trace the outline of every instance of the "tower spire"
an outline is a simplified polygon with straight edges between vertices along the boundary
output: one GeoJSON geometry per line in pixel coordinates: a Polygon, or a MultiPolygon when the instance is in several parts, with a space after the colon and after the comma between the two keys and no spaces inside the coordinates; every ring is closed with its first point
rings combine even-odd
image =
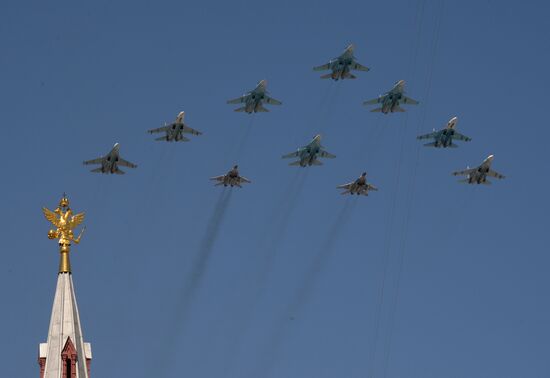
{"type": "Polygon", "coordinates": [[[40,378],[89,378],[90,374],[91,352],[91,345],[84,342],[82,332],[71,270],[69,255],[72,242],[78,244],[82,235],[82,231],[76,239],[73,230],[84,221],[84,212],[74,215],[69,207],[69,201],[65,193],[59,203],[58,207],[53,211],[43,208],[43,212],[47,220],[53,224],[54,228],[48,231],[48,239],[58,239],[60,259],[57,283],[52,310],[47,342],[39,344],[39,352],[40,378]]]}

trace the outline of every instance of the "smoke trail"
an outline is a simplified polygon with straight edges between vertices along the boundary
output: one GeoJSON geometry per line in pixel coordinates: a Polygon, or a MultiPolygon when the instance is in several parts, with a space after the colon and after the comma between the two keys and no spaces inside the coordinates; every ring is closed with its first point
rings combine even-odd
{"type": "Polygon", "coordinates": [[[240,140],[236,146],[235,149],[231,155],[236,157],[232,161],[237,161],[241,158],[246,146],[252,127],[255,118],[255,114],[252,114],[249,122],[245,127],[244,131],[241,136],[240,140]]]}
{"type": "Polygon", "coordinates": [[[214,245],[218,237],[221,226],[225,217],[232,193],[231,189],[224,188],[219,197],[215,205],[212,213],[208,221],[206,229],[198,250],[191,265],[191,270],[183,285],[179,299],[175,309],[175,322],[163,340],[163,352],[159,355],[164,361],[156,361],[155,365],[151,367],[149,377],[155,376],[160,377],[165,377],[173,363],[174,356],[170,354],[173,350],[187,323],[191,308],[192,303],[205,275],[214,245]]]}
{"type": "Polygon", "coordinates": [[[246,309],[246,313],[238,316],[239,322],[233,325],[233,333],[228,337],[232,342],[233,348],[227,351],[229,364],[227,371],[231,370],[233,360],[234,356],[238,355],[240,348],[242,339],[247,332],[247,330],[256,311],[257,306],[265,291],[267,283],[267,279],[272,268],[274,259],[282,241],[287,228],[289,219],[300,197],[301,192],[307,176],[307,170],[300,169],[292,178],[282,197],[282,203],[276,207],[274,213],[270,218],[272,221],[260,241],[259,251],[265,251],[262,257],[261,265],[254,275],[250,286],[253,290],[249,301],[250,305],[246,309]]]}
{"type": "Polygon", "coordinates": [[[272,369],[275,363],[283,342],[289,330],[287,321],[289,316],[294,316],[303,309],[308,302],[314,290],[315,284],[320,273],[329,259],[334,248],[335,243],[350,217],[351,212],[357,202],[357,198],[348,198],[327,233],[321,249],[315,257],[308,270],[304,275],[303,282],[296,291],[296,295],[285,309],[273,330],[272,336],[267,339],[270,341],[263,352],[259,357],[260,363],[255,371],[249,376],[254,377],[267,377],[272,369]]]}

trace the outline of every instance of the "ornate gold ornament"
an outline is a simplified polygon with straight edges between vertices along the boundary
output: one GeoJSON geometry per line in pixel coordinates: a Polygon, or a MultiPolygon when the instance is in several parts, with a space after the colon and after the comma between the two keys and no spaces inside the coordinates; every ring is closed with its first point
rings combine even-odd
{"type": "Polygon", "coordinates": [[[78,237],[74,238],[73,230],[83,222],[85,214],[83,212],[73,215],[72,211],[69,207],[69,200],[64,193],[59,205],[54,211],[52,211],[44,207],[42,208],[45,218],[56,228],[48,230],[48,239],[58,239],[60,255],[59,273],[70,273],[71,269],[69,255],[71,245],[71,241],[77,244],[79,243],[85,228],[83,228],[78,237]]]}

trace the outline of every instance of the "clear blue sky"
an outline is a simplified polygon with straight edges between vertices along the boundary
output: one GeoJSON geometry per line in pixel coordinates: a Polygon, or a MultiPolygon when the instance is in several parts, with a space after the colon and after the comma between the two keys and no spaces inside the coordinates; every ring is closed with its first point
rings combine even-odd
{"type": "Polygon", "coordinates": [[[71,255],[84,335],[94,348],[93,377],[233,377],[237,378],[430,377],[550,377],[550,319],[548,257],[548,194],[547,122],[550,52],[546,2],[445,2],[443,9],[438,1],[258,2],[237,0],[189,2],[82,2],[4,1],[0,8],[0,92],[2,184],[2,261],[0,275],[0,360],[3,378],[38,376],[37,345],[46,339],[58,265],[57,246],[45,236],[49,227],[40,210],[42,206],[54,207],[65,190],[75,210],[86,210],[87,233],[71,255]],[[355,80],[336,83],[322,80],[310,68],[324,63],[353,41],[359,61],[372,69],[355,80]],[[376,115],[360,104],[384,91],[398,79],[406,79],[408,94],[422,103],[402,114],[376,115]],[[260,78],[269,80],[268,90],[284,105],[254,116],[234,112],[224,101],[252,88],[260,78]],[[324,146],[338,157],[301,173],[279,158],[322,131],[324,146]],[[432,150],[421,147],[414,136],[441,127],[456,114],[460,131],[474,139],[453,150],[432,150]],[[186,144],[155,143],[145,131],[172,119],[183,109],[189,125],[205,133],[186,144]],[[92,175],[80,162],[106,152],[118,141],[124,157],[140,166],[123,176],[92,175]],[[479,163],[490,153],[495,154],[494,168],[508,177],[488,187],[460,186],[449,172],[479,163]],[[226,172],[236,161],[253,184],[232,192],[223,215],[219,203],[222,189],[213,187],[207,178],[226,172]],[[380,191],[354,201],[339,195],[334,186],[353,180],[365,169],[380,191]],[[206,250],[210,255],[198,265],[197,255],[206,250]],[[192,293],[188,288],[189,277],[197,277],[192,293]]]}

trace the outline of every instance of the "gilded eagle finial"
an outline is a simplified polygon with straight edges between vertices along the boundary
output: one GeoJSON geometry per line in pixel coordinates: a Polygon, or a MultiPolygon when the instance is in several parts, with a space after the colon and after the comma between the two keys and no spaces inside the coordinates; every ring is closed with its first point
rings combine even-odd
{"type": "Polygon", "coordinates": [[[42,208],[45,217],[55,228],[48,231],[48,239],[58,239],[58,243],[60,248],[61,259],[60,260],[59,273],[70,273],[71,271],[69,256],[70,248],[72,241],[76,244],[79,243],[85,228],[83,228],[79,235],[75,239],[73,230],[83,222],[84,218],[84,212],[73,215],[73,213],[69,206],[69,200],[64,192],[58,207],[53,211],[52,211],[44,207],[42,208]]]}

